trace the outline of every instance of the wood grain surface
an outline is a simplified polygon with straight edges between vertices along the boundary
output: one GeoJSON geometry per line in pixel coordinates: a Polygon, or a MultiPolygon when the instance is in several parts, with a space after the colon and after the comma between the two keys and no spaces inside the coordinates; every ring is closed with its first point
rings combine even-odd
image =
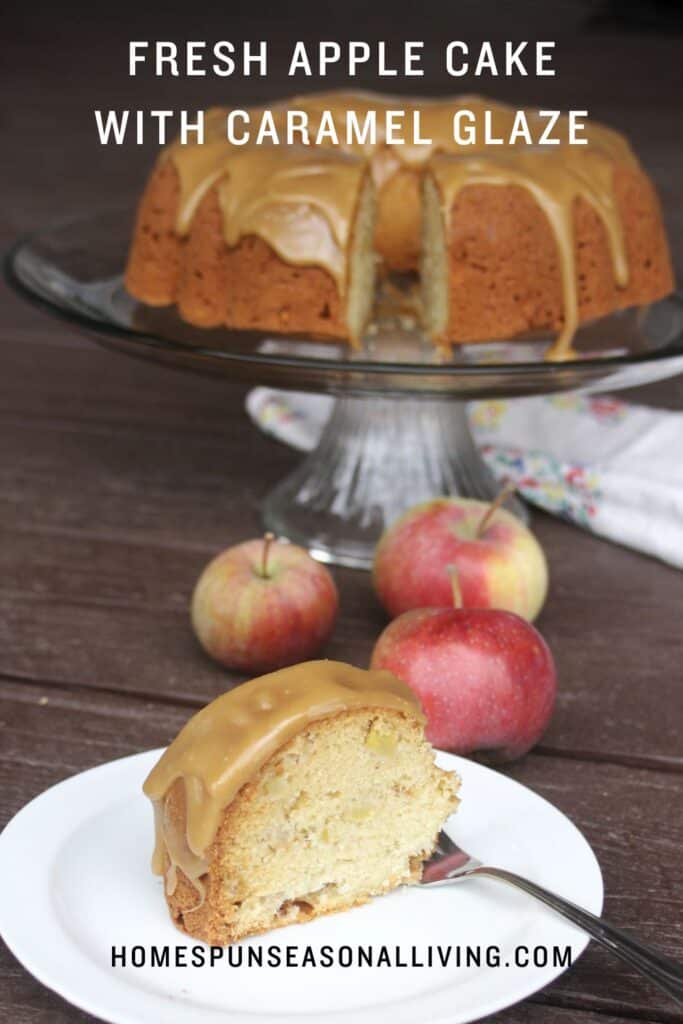
{"type": "MultiPolygon", "coordinates": [[[[244,386],[167,371],[109,353],[25,305],[3,287],[0,308],[0,819],[4,822],[44,788],[87,767],[168,742],[193,710],[241,679],[213,666],[200,652],[190,632],[186,604],[197,574],[214,551],[260,531],[259,505],[267,491],[296,464],[298,455],[257,433],[243,414],[244,386]]],[[[588,837],[605,873],[605,916],[673,955],[683,959],[681,852],[683,841],[683,644],[682,640],[683,574],[535,511],[532,525],[550,557],[551,594],[538,624],[556,655],[560,679],[558,710],[540,748],[504,771],[559,806],[588,837]]],[[[113,200],[132,202],[152,157],[153,146],[102,151],[93,140],[92,106],[199,105],[222,97],[206,83],[125,78],[126,39],[156,37],[150,10],[116,19],[112,12],[66,23],[57,5],[12,11],[2,122],[15,141],[0,165],[0,242],[64,215],[84,214],[113,200]]],[[[679,278],[683,267],[683,148],[677,135],[682,87],[679,37],[585,30],[586,4],[560,3],[554,24],[547,5],[523,4],[539,39],[558,37],[559,77],[544,84],[544,103],[582,107],[628,131],[662,194],[679,278]]],[[[665,997],[592,944],[574,968],[525,1004],[496,1015],[501,1024],[615,1024],[683,1021],[683,1014],[665,997]]],[[[364,573],[335,569],[343,612],[326,654],[365,665],[384,619],[364,573]]],[[[94,1021],[34,981],[3,947],[1,955],[0,1019],[17,1024],[68,1024],[94,1021]]],[[[464,6],[458,37],[482,37],[497,6],[499,36],[524,37],[508,5],[464,6]]],[[[179,13],[171,3],[163,20],[166,38],[225,36],[225,24],[179,13]]],[[[675,409],[683,406],[683,378],[634,391],[628,398],[675,409]]],[[[253,81],[240,99],[253,100],[288,90],[277,59],[270,82],[253,81]]],[[[533,101],[534,82],[507,82],[502,90],[511,102],[533,101]]],[[[387,31],[377,11],[367,11],[366,39],[387,31]]],[[[272,5],[267,11],[271,31],[284,37],[291,31],[272,5]]],[[[454,35],[441,17],[414,38],[454,35]]],[[[253,13],[236,11],[231,28],[245,36],[253,13]]],[[[444,90],[435,65],[418,91],[444,90]]],[[[337,37],[350,34],[332,14],[337,37]]]]}

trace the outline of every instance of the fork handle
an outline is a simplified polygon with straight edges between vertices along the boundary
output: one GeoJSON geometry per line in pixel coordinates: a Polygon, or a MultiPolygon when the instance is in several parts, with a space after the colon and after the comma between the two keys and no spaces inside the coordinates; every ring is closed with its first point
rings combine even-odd
{"type": "Polygon", "coordinates": [[[589,934],[594,940],[629,964],[663,990],[679,1004],[683,1004],[683,965],[659,953],[634,939],[622,931],[569,901],[510,871],[489,866],[476,866],[465,873],[469,876],[483,875],[492,877],[522,890],[553,909],[589,934]]]}

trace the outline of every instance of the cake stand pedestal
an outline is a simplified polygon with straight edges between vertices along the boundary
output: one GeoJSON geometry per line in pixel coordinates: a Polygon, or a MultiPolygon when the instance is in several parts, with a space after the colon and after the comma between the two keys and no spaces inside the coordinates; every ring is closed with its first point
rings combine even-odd
{"type": "MultiPolygon", "coordinates": [[[[415,503],[446,494],[491,500],[499,489],[474,446],[466,418],[466,402],[476,399],[510,398],[570,391],[615,391],[683,373],[683,300],[676,294],[642,311],[624,311],[583,327],[575,339],[580,355],[570,362],[556,364],[543,361],[549,338],[459,347],[443,358],[418,331],[405,328],[402,316],[387,317],[369,335],[362,350],[350,353],[347,346],[268,336],[265,332],[205,330],[183,324],[174,309],[154,310],[138,305],[125,291],[121,277],[131,233],[131,212],[114,209],[45,229],[16,243],[4,263],[7,280],[23,297],[110,348],[168,366],[280,388],[332,395],[337,400],[317,448],[267,498],[262,512],[267,528],[308,548],[319,560],[361,568],[369,567],[375,543],[390,521],[415,503]]],[[[507,503],[524,516],[522,504],[512,499],[507,503]]]]}
{"type": "MultiPolygon", "coordinates": [[[[320,561],[356,568],[369,569],[377,541],[387,525],[413,504],[448,494],[490,500],[501,490],[480,456],[469,431],[465,402],[445,399],[424,400],[398,397],[341,397],[336,400],[317,447],[267,497],[262,511],[265,528],[306,548],[320,561]]],[[[505,504],[526,521],[526,508],[513,497],[505,504]]]]}

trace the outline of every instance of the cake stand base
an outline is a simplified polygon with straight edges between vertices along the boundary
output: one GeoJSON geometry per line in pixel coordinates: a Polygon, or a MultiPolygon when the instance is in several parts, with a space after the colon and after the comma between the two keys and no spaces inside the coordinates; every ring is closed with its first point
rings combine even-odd
{"type": "MultiPolygon", "coordinates": [[[[313,345],[299,338],[273,338],[271,331],[207,329],[186,325],[174,307],[153,308],[140,305],[126,292],[121,275],[130,243],[130,210],[92,211],[87,217],[49,226],[16,243],[5,260],[5,278],[20,295],[111,349],[164,365],[266,386],[341,395],[317,449],[268,496],[263,514],[268,528],[310,549],[320,560],[368,569],[376,541],[390,521],[415,502],[448,494],[490,499],[498,489],[473,446],[465,415],[465,400],[504,399],[581,390],[607,392],[661,380],[683,372],[683,296],[675,294],[642,310],[621,310],[581,328],[575,339],[582,358],[561,364],[543,360],[549,337],[518,338],[510,349],[502,339],[490,344],[456,347],[451,359],[439,358],[419,331],[407,327],[388,311],[363,349],[352,353],[344,345],[313,345]]],[[[520,503],[509,502],[519,515],[520,503]]]]}
{"type": "MultiPolygon", "coordinates": [[[[464,401],[412,399],[401,397],[338,397],[317,448],[269,494],[262,509],[265,528],[303,547],[321,562],[362,569],[370,569],[376,544],[384,529],[408,508],[420,502],[448,494],[490,501],[501,489],[479,455],[470,433],[464,401]]],[[[505,504],[526,522],[528,515],[522,503],[512,496],[505,504]]]]}

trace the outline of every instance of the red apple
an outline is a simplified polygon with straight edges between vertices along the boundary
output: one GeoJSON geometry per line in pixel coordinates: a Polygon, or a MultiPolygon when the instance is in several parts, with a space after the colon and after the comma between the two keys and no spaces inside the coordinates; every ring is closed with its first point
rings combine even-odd
{"type": "Polygon", "coordinates": [[[550,650],[536,629],[520,617],[505,611],[455,608],[427,608],[406,612],[391,622],[378,639],[372,657],[371,668],[389,670],[407,683],[419,697],[427,720],[426,736],[436,747],[460,754],[477,753],[489,760],[512,760],[527,752],[540,738],[551,717],[556,691],[556,673],[550,650]]]}
{"type": "MultiPolygon", "coordinates": [[[[411,609],[423,607],[444,607],[450,604],[451,586],[446,567],[451,564],[457,566],[464,606],[470,608],[496,608],[511,611],[531,621],[537,616],[545,600],[548,581],[547,563],[541,547],[531,532],[511,513],[496,505],[456,497],[439,499],[415,506],[395,522],[383,535],[376,550],[373,569],[373,584],[380,601],[390,616],[394,617],[411,609]]],[[[505,490],[496,501],[505,497],[505,490]]]]}
{"type": "Polygon", "coordinates": [[[226,549],[209,563],[197,582],[192,599],[191,614],[193,627],[201,644],[214,659],[231,668],[247,672],[265,672],[309,659],[317,654],[330,636],[338,612],[338,593],[330,573],[302,548],[267,536],[262,540],[251,540],[226,549]]]}

